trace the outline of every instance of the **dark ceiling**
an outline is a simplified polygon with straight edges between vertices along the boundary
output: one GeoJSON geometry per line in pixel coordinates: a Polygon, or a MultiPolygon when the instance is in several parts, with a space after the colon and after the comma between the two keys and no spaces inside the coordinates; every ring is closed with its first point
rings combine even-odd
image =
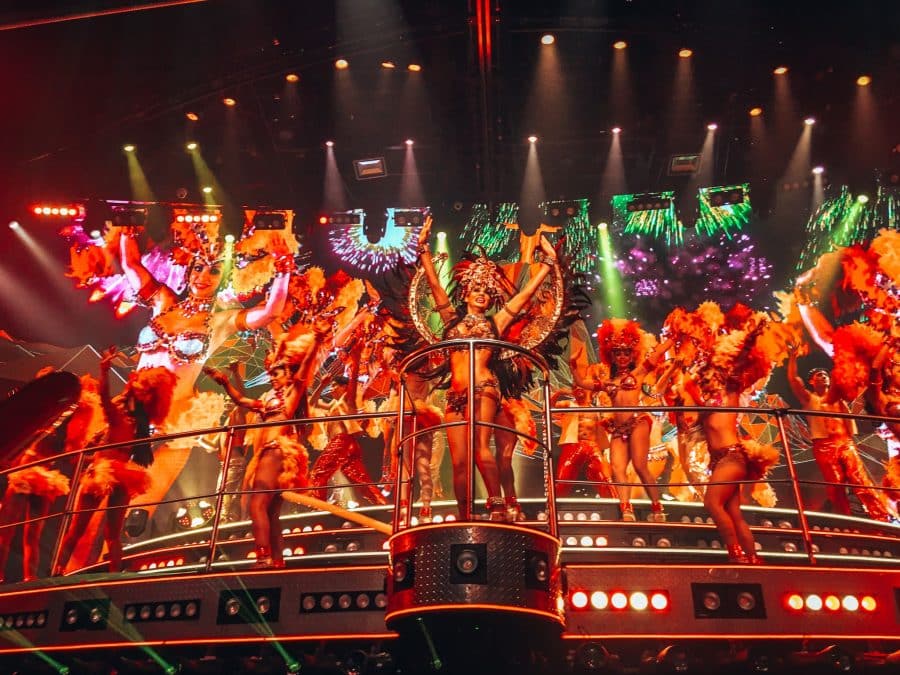
{"type": "MultiPolygon", "coordinates": [[[[805,114],[817,116],[812,158],[827,165],[832,181],[863,180],[877,168],[896,173],[900,126],[900,1],[883,0],[837,3],[803,0],[658,0],[494,1],[493,59],[489,73],[480,71],[475,42],[475,0],[218,0],[88,18],[74,16],[124,7],[127,0],[85,2],[6,0],[0,14],[0,92],[0,176],[2,217],[21,219],[26,205],[36,200],[131,196],[122,144],[136,143],[141,164],[158,200],[173,200],[180,187],[195,201],[202,200],[184,141],[198,140],[205,160],[233,202],[296,208],[302,222],[311,223],[323,203],[324,140],[332,137],[351,206],[397,202],[405,137],[413,137],[426,201],[434,205],[519,198],[529,132],[539,133],[541,166],[548,196],[597,198],[612,125],[621,124],[627,183],[631,192],[667,188],[666,163],[672,153],[698,151],[710,120],[719,122],[713,183],[751,181],[757,206],[764,211],[791,154],[805,114]],[[769,114],[774,95],[772,68],[788,64],[797,125],[770,137],[764,163],[753,164],[747,110],[758,104],[769,114]],[[614,102],[611,92],[611,43],[626,39],[632,101],[626,108],[614,102]],[[870,73],[878,123],[861,134],[854,120],[855,78],[870,73]],[[558,35],[559,78],[536,78],[541,34],[549,29],[558,35]],[[385,155],[392,177],[363,184],[353,179],[352,158],[385,155]],[[692,47],[693,87],[688,93],[673,91],[678,48],[692,47]],[[678,93],[688,96],[684,120],[671,119],[671,103],[678,93]],[[293,98],[287,93],[284,74],[300,74],[293,98]],[[339,56],[350,59],[350,70],[337,74],[332,63],[339,56]],[[17,25],[68,16],[70,20],[22,28],[17,25]],[[379,67],[386,58],[401,66],[389,73],[379,67]],[[407,73],[404,64],[421,62],[422,73],[407,73]],[[221,104],[226,95],[238,100],[234,109],[221,104]],[[352,87],[336,87],[337,76],[352,81],[352,87]],[[200,115],[197,123],[185,120],[188,110],[200,115]]],[[[4,251],[17,244],[4,226],[0,238],[4,251]]],[[[54,255],[63,255],[59,244],[47,242],[54,255]]],[[[7,261],[6,272],[16,274],[15,261],[7,261]]]]}

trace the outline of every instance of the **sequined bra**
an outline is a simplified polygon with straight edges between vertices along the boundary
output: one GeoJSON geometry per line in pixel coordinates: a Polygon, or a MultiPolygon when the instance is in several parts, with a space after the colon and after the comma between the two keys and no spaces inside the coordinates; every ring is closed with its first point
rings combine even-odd
{"type": "Polygon", "coordinates": [[[637,381],[631,374],[624,376],[619,383],[609,382],[604,383],[603,389],[609,396],[614,400],[619,391],[633,391],[639,388],[637,381]]]}
{"type": "Polygon", "coordinates": [[[137,339],[136,349],[142,353],[156,352],[165,349],[176,363],[188,363],[200,360],[205,357],[209,347],[209,332],[185,331],[173,334],[167,333],[159,321],[159,316],[152,319],[140,332],[137,339]]]}
{"type": "Polygon", "coordinates": [[[448,328],[445,333],[445,339],[486,338],[495,339],[499,337],[493,320],[483,315],[478,315],[468,314],[459,321],[448,328]]]}

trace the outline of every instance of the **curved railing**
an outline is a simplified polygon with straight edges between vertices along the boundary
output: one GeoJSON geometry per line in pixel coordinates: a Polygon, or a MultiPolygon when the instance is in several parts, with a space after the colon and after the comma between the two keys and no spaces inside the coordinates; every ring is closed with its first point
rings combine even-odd
{"type": "MultiPolygon", "coordinates": [[[[559,516],[553,458],[555,447],[552,429],[554,416],[572,414],[608,414],[614,411],[708,413],[711,408],[683,406],[585,407],[553,407],[549,405],[551,391],[548,368],[542,359],[522,348],[495,340],[455,340],[424,348],[404,359],[399,371],[404,375],[410,367],[433,352],[450,348],[469,349],[470,376],[467,419],[474,418],[474,355],[477,348],[512,350],[529,360],[538,371],[541,396],[537,437],[487,421],[469,425],[467,420],[442,424],[427,431],[445,434],[450,427],[468,426],[469,442],[466,483],[468,487],[463,504],[463,512],[454,516],[464,519],[475,519],[476,486],[473,456],[476,429],[479,425],[505,429],[536,443],[541,453],[542,494],[530,502],[540,510],[536,517],[530,517],[524,526],[545,528],[554,536],[559,536],[559,524],[568,522],[559,516]]],[[[783,463],[776,475],[768,481],[779,489],[779,497],[794,503],[787,513],[797,513],[799,527],[784,530],[798,535],[806,561],[813,565],[819,562],[816,540],[823,536],[851,536],[845,532],[810,523],[811,516],[818,523],[824,514],[809,509],[810,492],[825,487],[853,490],[871,490],[884,497],[886,488],[877,485],[863,486],[856,484],[801,478],[798,466],[797,452],[787,428],[788,421],[798,416],[850,419],[871,424],[895,421],[889,417],[813,411],[790,408],[737,407],[720,410],[768,418],[767,428],[772,443],[781,447],[783,463]]],[[[397,430],[398,471],[393,488],[395,501],[391,529],[415,526],[412,514],[414,473],[411,469],[408,450],[423,431],[412,424],[406,434],[408,417],[415,420],[416,401],[410,400],[405,380],[402,376],[399,409],[388,413],[379,412],[295,419],[290,424],[307,425],[329,421],[391,420],[397,430]],[[401,514],[400,503],[405,494],[410,508],[401,514]]],[[[131,445],[123,441],[74,451],[0,471],[0,478],[32,466],[74,461],[70,494],[61,510],[0,525],[0,531],[25,525],[54,522],[58,524],[51,556],[44,555],[45,560],[55,566],[58,549],[69,520],[75,513],[74,508],[80,477],[86,467],[87,455],[131,445]]],[[[221,471],[214,489],[199,494],[147,504],[110,507],[121,509],[170,504],[206,499],[215,507],[213,517],[204,525],[200,544],[207,549],[199,569],[208,571],[216,559],[217,549],[223,545],[223,506],[226,497],[238,498],[252,492],[272,492],[281,490],[228,490],[225,484],[225,471],[221,471]]],[[[225,433],[224,455],[220,464],[227,468],[232,458],[233,435],[241,430],[284,425],[283,421],[223,426],[148,438],[151,443],[161,444],[175,439],[225,433]]],[[[870,521],[877,529],[867,536],[873,541],[900,542],[900,528],[889,523],[870,521]]],[[[568,484],[594,490],[598,484],[584,480],[571,480],[568,484]]],[[[683,487],[695,484],[668,480],[656,483],[661,487],[683,487]]],[[[851,523],[856,530],[867,522],[865,518],[853,518],[851,523]]],[[[373,515],[388,516],[388,509],[372,507],[373,515]]],[[[658,524],[631,523],[627,527],[666,527],[658,524]]],[[[783,509],[772,509],[772,520],[777,520],[783,509]]],[[[302,493],[321,488],[306,487],[296,491],[302,493]]],[[[769,511],[761,507],[749,507],[764,514],[769,511]]],[[[603,518],[604,524],[626,526],[609,522],[611,518],[603,518]]],[[[641,486],[641,482],[633,481],[627,485],[641,486]]],[[[734,483],[745,484],[757,481],[745,480],[734,483]]],[[[832,516],[845,523],[843,516],[832,516]]],[[[693,505],[691,514],[700,506],[693,505]]],[[[383,482],[374,483],[389,488],[383,482]]]]}

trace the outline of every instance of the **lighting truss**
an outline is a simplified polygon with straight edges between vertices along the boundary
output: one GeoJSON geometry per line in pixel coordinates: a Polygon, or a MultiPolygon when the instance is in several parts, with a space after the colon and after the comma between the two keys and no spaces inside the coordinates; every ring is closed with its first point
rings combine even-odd
{"type": "Polygon", "coordinates": [[[698,189],[698,218],[696,222],[696,228],[699,233],[709,236],[723,234],[730,238],[750,221],[751,209],[749,183],[736,185],[702,188],[698,189]]]}
{"type": "Polygon", "coordinates": [[[672,246],[681,244],[683,240],[683,226],[676,215],[674,195],[674,191],[664,191],[659,193],[622,194],[613,196],[611,203],[613,211],[613,224],[618,229],[622,229],[625,234],[644,235],[665,240],[666,244],[672,246]]]}

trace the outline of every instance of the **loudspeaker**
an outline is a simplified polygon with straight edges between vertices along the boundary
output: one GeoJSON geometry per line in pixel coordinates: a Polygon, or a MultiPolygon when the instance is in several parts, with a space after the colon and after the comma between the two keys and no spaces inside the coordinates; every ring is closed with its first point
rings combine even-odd
{"type": "Polygon", "coordinates": [[[149,514],[147,510],[142,508],[132,508],[128,513],[124,522],[123,529],[128,536],[132,538],[136,538],[142,534],[146,528],[149,514]]]}

